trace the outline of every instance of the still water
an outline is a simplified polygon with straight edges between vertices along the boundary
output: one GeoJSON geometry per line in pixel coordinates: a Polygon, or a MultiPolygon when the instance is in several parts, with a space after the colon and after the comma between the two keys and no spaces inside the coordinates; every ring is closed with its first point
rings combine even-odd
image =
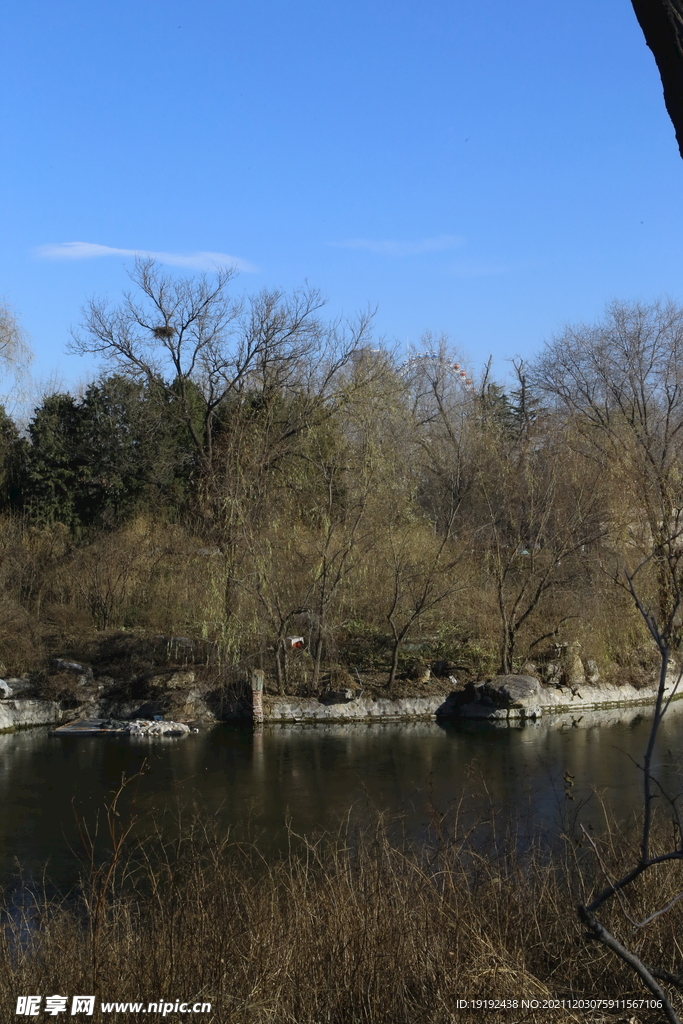
{"type": "MultiPolygon", "coordinates": [[[[377,810],[402,815],[403,829],[418,841],[427,834],[430,822],[463,800],[463,814],[473,816],[485,812],[490,803],[516,815],[530,828],[559,829],[563,814],[579,809],[584,821],[601,821],[599,793],[617,818],[624,819],[637,810],[643,781],[636,764],[643,756],[651,721],[647,708],[585,714],[579,723],[557,718],[519,728],[495,727],[481,723],[420,723],[271,726],[258,735],[246,728],[224,725],[184,738],[143,740],[49,735],[44,728],[0,736],[0,885],[15,885],[20,872],[24,880],[44,877],[60,889],[74,885],[79,872],[76,816],[92,825],[123,774],[135,774],[146,761],[147,770],[137,786],[137,809],[147,821],[164,811],[197,808],[202,815],[216,817],[221,828],[247,823],[251,834],[272,851],[285,845],[287,822],[297,834],[336,828],[348,812],[353,822],[371,821],[377,810]],[[574,775],[571,805],[565,797],[564,772],[574,775]]],[[[666,786],[676,793],[683,787],[679,753],[683,744],[683,700],[671,707],[660,732],[658,773],[666,786]]]]}

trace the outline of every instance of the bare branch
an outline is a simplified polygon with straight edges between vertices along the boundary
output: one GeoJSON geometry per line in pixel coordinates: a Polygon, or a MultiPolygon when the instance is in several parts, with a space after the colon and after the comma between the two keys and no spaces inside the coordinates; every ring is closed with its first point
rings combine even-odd
{"type": "Polygon", "coordinates": [[[656,998],[662,1000],[662,1007],[667,1020],[672,1024],[681,1024],[680,1019],[676,1013],[666,993],[661,987],[652,974],[639,958],[624,947],[595,917],[588,908],[579,905],[578,910],[579,918],[589,929],[589,937],[597,940],[613,952],[629,966],[656,998]]]}

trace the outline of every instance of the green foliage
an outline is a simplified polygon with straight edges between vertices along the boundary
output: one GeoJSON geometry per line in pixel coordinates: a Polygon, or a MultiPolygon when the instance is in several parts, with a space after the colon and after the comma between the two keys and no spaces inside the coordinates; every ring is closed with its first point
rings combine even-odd
{"type": "Polygon", "coordinates": [[[169,412],[169,400],[163,392],[121,376],[111,376],[89,386],[80,402],[64,394],[49,395],[36,411],[28,430],[29,437],[21,449],[23,468],[21,483],[15,489],[15,502],[25,509],[32,521],[39,523],[61,522],[70,527],[117,526],[139,510],[163,505],[170,514],[181,506],[191,478],[193,455],[176,420],[169,412]]]}
{"type": "Polygon", "coordinates": [[[73,398],[66,394],[54,394],[47,397],[37,410],[29,426],[29,443],[23,447],[24,462],[19,502],[35,523],[61,522],[69,526],[76,525],[77,517],[75,505],[76,491],[80,468],[78,453],[78,408],[73,398]]]}
{"type": "Polygon", "coordinates": [[[22,451],[22,445],[20,436],[16,426],[1,404],[0,406],[0,507],[5,509],[17,503],[21,477],[22,451]]]}

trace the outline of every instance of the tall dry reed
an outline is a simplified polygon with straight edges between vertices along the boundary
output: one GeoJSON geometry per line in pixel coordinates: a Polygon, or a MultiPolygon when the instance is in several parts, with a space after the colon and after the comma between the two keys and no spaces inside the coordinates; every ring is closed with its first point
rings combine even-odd
{"type": "MultiPolygon", "coordinates": [[[[458,999],[538,999],[540,1008],[487,1013],[488,1020],[545,1022],[660,1019],[656,1012],[605,1014],[596,1010],[543,1009],[544,999],[648,997],[621,963],[585,939],[575,913],[576,902],[628,859],[630,838],[612,831],[599,840],[600,858],[568,838],[553,850],[541,841],[521,845],[514,830],[492,832],[490,821],[461,835],[456,827],[426,849],[396,838],[396,824],[382,821],[359,833],[350,820],[337,833],[310,838],[290,834],[290,849],[279,857],[266,856],[256,843],[218,835],[199,816],[175,830],[162,823],[126,850],[113,844],[102,862],[91,862],[79,891],[61,899],[23,898],[21,908],[7,906],[0,941],[0,1019],[13,1020],[17,995],[33,993],[70,995],[96,992],[98,1000],[154,1002],[158,999],[212,1002],[212,1012],[199,1019],[216,1024],[408,1024],[481,1021],[483,1011],[458,1007],[458,999]]],[[[641,956],[680,974],[683,909],[679,904],[643,931],[635,944],[641,956]]],[[[646,880],[634,897],[634,911],[662,905],[681,888],[683,871],[670,869],[646,880]]],[[[147,1013],[127,1013],[126,1021],[150,1021],[147,1013]]],[[[613,927],[624,927],[615,905],[613,927]]],[[[112,1018],[96,1009],[93,1022],[112,1018]]]]}

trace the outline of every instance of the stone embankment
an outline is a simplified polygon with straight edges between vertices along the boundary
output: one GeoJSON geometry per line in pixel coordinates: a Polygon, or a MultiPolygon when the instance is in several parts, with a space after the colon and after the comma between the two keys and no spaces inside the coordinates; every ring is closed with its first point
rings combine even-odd
{"type": "MultiPolygon", "coordinates": [[[[658,688],[655,683],[637,688],[628,683],[620,685],[608,683],[552,686],[542,685],[537,677],[529,675],[499,676],[485,682],[472,684],[466,691],[467,700],[457,709],[461,717],[494,720],[521,719],[537,719],[543,715],[593,711],[626,706],[651,705],[656,701],[658,688]]],[[[665,688],[665,697],[683,697],[683,690],[676,675],[668,676],[665,688]]]]}
{"type": "Polygon", "coordinates": [[[35,695],[31,681],[27,678],[0,679],[0,733],[38,726],[50,725],[55,726],[67,722],[75,716],[76,712],[66,708],[59,702],[40,699],[35,695]]]}
{"type": "MultiPolygon", "coordinates": [[[[487,720],[495,724],[525,724],[569,715],[572,720],[587,712],[654,705],[657,692],[655,681],[637,688],[627,683],[620,685],[600,681],[597,671],[550,673],[542,682],[529,664],[529,674],[500,676],[460,687],[452,677],[444,687],[442,680],[433,679],[434,694],[399,698],[368,696],[350,689],[328,692],[319,699],[263,696],[263,714],[265,723],[429,722],[438,719],[458,718],[487,720]]],[[[109,731],[146,735],[168,733],[178,723],[178,732],[188,731],[186,723],[207,725],[219,721],[252,721],[253,715],[249,700],[212,701],[209,687],[199,688],[191,671],[154,678],[153,700],[116,700],[116,680],[103,677],[93,678],[92,671],[76,663],[56,661],[58,672],[74,674],[78,697],[67,702],[38,699],[33,682],[27,679],[0,680],[0,732],[40,725],[56,728],[78,719],[97,721],[97,734],[108,731],[102,720],[110,719],[109,731]]],[[[668,677],[665,696],[683,697],[683,685],[679,686],[677,675],[668,677]]]]}
{"type": "MultiPolygon", "coordinates": [[[[628,726],[642,719],[653,718],[654,707],[651,703],[614,707],[605,707],[598,710],[579,710],[547,714],[537,718],[504,718],[490,719],[487,724],[491,729],[523,731],[530,738],[540,732],[584,731],[619,725],[628,726]]],[[[434,721],[432,717],[417,719],[396,719],[391,721],[372,719],[341,720],[324,722],[314,719],[295,721],[269,721],[268,729],[276,730],[279,735],[288,734],[296,735],[323,726],[327,737],[348,738],[355,735],[361,736],[369,729],[389,734],[433,737],[434,721]]],[[[666,717],[683,719],[683,700],[673,702],[666,717]]]]}
{"type": "Polygon", "coordinates": [[[264,719],[269,722],[306,722],[373,721],[432,720],[438,717],[450,717],[457,713],[457,696],[442,693],[427,697],[395,698],[345,697],[334,702],[328,699],[321,701],[317,699],[275,699],[264,705],[264,719]]]}
{"type": "Polygon", "coordinates": [[[68,720],[73,715],[61,709],[59,703],[34,699],[2,699],[0,703],[0,733],[17,729],[43,725],[57,725],[68,720]]]}
{"type": "MultiPolygon", "coordinates": [[[[584,683],[579,687],[567,685],[543,685],[537,677],[529,675],[508,675],[469,685],[461,689],[428,697],[374,699],[367,697],[356,697],[349,691],[324,700],[310,699],[289,700],[272,698],[264,705],[264,721],[273,723],[373,721],[394,721],[460,717],[470,719],[482,719],[495,722],[536,720],[549,715],[558,716],[622,708],[654,705],[657,694],[656,683],[638,688],[630,684],[584,683]]],[[[678,686],[678,675],[668,677],[664,696],[683,697],[683,686],[678,686]]]]}

